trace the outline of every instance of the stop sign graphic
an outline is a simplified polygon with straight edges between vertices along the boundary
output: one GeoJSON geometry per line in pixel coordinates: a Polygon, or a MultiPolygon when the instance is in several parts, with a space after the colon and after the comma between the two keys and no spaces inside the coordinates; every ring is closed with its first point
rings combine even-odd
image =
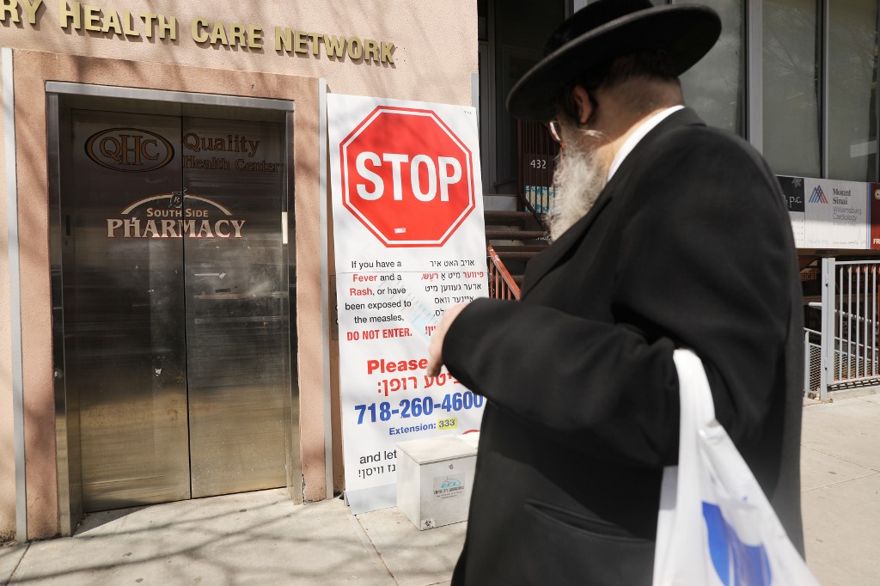
{"type": "Polygon", "coordinates": [[[363,119],[340,143],[343,204],[363,225],[388,247],[440,247],[447,241],[475,208],[472,153],[447,125],[432,110],[387,106],[379,106],[363,119]]]}

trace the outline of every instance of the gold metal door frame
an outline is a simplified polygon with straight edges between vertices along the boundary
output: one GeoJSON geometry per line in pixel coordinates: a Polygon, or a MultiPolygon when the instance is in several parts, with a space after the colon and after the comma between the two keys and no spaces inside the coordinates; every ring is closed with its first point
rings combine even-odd
{"type": "MultiPolygon", "coordinates": [[[[61,158],[60,147],[62,138],[61,113],[67,99],[92,97],[98,99],[130,100],[161,105],[163,109],[182,105],[223,106],[283,111],[285,116],[284,143],[287,166],[283,206],[287,223],[286,234],[295,234],[295,221],[292,204],[294,195],[292,142],[294,105],[291,101],[260,98],[254,98],[60,82],[47,82],[47,137],[51,283],[53,311],[53,356],[55,388],[59,523],[62,535],[70,535],[82,515],[82,493],[79,454],[78,405],[77,398],[69,395],[65,380],[63,289],[61,250],[62,221],[61,214],[61,158]]],[[[295,256],[291,242],[283,249],[283,262],[289,274],[288,314],[290,318],[290,392],[286,394],[285,457],[288,489],[294,502],[302,502],[302,469],[300,449],[300,429],[298,424],[299,396],[295,346],[296,342],[295,298],[296,276],[295,256]]]]}

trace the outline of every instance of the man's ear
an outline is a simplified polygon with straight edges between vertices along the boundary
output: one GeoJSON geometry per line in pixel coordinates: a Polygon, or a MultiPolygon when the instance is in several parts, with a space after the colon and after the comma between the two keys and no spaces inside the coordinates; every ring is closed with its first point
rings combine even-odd
{"type": "Polygon", "coordinates": [[[594,106],[590,95],[586,89],[580,85],[576,85],[572,90],[571,96],[578,109],[578,124],[582,125],[587,123],[592,115],[594,110],[594,106]]]}

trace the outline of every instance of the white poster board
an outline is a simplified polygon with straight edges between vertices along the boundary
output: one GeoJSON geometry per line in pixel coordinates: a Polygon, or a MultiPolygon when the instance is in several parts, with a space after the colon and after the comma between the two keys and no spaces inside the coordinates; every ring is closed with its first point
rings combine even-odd
{"type": "Polygon", "coordinates": [[[854,249],[869,249],[868,184],[859,182],[806,178],[804,182],[805,204],[805,248],[854,249]]]}
{"type": "Polygon", "coordinates": [[[870,250],[871,223],[869,193],[870,183],[811,178],[779,177],[788,204],[789,214],[797,248],[837,249],[870,250]]]}
{"type": "Polygon", "coordinates": [[[467,107],[329,94],[328,99],[329,139],[336,276],[342,433],[347,502],[356,513],[395,505],[396,442],[445,434],[459,434],[479,428],[484,400],[444,372],[432,379],[426,376],[428,340],[443,311],[451,305],[487,295],[486,247],[475,109],[467,107]]]}

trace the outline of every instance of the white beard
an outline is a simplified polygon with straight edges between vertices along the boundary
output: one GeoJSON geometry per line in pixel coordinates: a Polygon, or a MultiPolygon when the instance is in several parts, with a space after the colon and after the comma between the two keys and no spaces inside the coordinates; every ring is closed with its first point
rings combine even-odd
{"type": "Polygon", "coordinates": [[[553,185],[555,192],[551,211],[549,217],[551,239],[555,241],[575,223],[589,212],[607,182],[606,171],[600,160],[598,148],[585,149],[575,140],[566,142],[566,146],[560,152],[554,174],[553,185]]]}

